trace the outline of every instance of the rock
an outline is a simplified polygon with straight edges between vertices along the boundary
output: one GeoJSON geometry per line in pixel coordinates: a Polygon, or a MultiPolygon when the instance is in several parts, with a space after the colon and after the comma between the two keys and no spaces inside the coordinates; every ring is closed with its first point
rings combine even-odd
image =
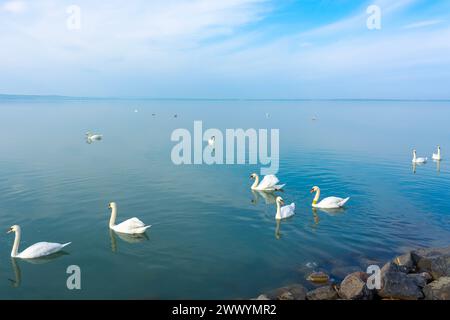
{"type": "Polygon", "coordinates": [[[407,272],[414,272],[416,267],[413,259],[412,258],[411,252],[409,252],[397,257],[392,261],[398,266],[401,267],[403,267],[403,270],[407,270],[407,272]]]}
{"type": "Polygon", "coordinates": [[[430,300],[450,300],[450,277],[442,277],[430,283],[425,286],[424,289],[425,299],[430,300]]]}
{"type": "Polygon", "coordinates": [[[426,272],[422,272],[424,273],[416,274],[408,274],[409,279],[410,278],[421,288],[425,287],[426,284],[432,279],[431,275],[426,272]]]}
{"type": "Polygon", "coordinates": [[[262,294],[258,296],[255,300],[270,300],[266,295],[262,294]]]}
{"type": "Polygon", "coordinates": [[[435,280],[441,277],[450,277],[450,247],[445,248],[425,249],[420,249],[412,251],[411,254],[412,258],[416,265],[419,272],[426,272],[430,273],[435,280]]]}
{"type": "Polygon", "coordinates": [[[337,292],[333,286],[330,285],[326,286],[320,287],[308,292],[306,296],[307,300],[335,300],[339,298],[339,296],[337,292]]]}
{"type": "Polygon", "coordinates": [[[426,280],[420,278],[420,275],[409,275],[405,273],[401,272],[390,271],[384,272],[382,270],[381,277],[381,288],[377,292],[380,297],[385,298],[408,300],[415,300],[423,298],[423,294],[420,288],[426,284],[426,280]]]}
{"type": "Polygon", "coordinates": [[[399,265],[397,263],[393,262],[387,262],[381,269],[381,275],[382,275],[389,272],[396,272],[407,273],[409,272],[409,268],[405,266],[399,265]]]}
{"type": "Polygon", "coordinates": [[[307,291],[306,288],[299,284],[295,284],[293,285],[287,286],[276,289],[264,295],[269,299],[272,300],[305,300],[307,291]]]}
{"type": "Polygon", "coordinates": [[[326,273],[319,271],[321,272],[314,272],[310,274],[307,278],[308,281],[318,284],[319,283],[327,283],[330,279],[330,278],[326,273]]]}
{"type": "Polygon", "coordinates": [[[339,292],[339,296],[344,299],[353,300],[367,300],[371,299],[373,295],[371,290],[368,289],[366,283],[368,277],[366,273],[362,272],[354,272],[345,277],[340,286],[339,292]]]}

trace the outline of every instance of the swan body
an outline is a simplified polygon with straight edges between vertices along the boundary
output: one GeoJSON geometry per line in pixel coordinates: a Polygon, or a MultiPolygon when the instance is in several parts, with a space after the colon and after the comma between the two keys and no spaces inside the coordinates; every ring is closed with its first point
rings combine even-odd
{"type": "Polygon", "coordinates": [[[286,184],[278,185],[276,184],[279,182],[278,178],[274,175],[265,175],[261,182],[259,182],[259,176],[255,173],[253,173],[250,177],[250,178],[255,180],[252,186],[251,187],[252,190],[267,191],[274,191],[281,190],[285,185],[286,184]]]}
{"type": "Polygon", "coordinates": [[[426,157],[417,157],[416,150],[413,150],[413,157],[412,162],[415,163],[424,163],[428,160],[427,159],[426,157]]]}
{"type": "Polygon", "coordinates": [[[102,140],[103,136],[99,134],[93,134],[89,132],[87,132],[86,135],[86,137],[89,142],[102,140]]]}
{"type": "Polygon", "coordinates": [[[17,225],[13,225],[8,231],[8,233],[15,232],[15,239],[13,247],[11,253],[11,257],[15,258],[28,259],[32,259],[47,256],[55,253],[61,250],[65,247],[71,243],[71,242],[63,244],[57,243],[43,242],[39,242],[32,245],[26,249],[19,253],[19,247],[21,235],[21,228],[17,225]]]}
{"type": "Polygon", "coordinates": [[[126,220],[121,223],[116,225],[115,222],[117,215],[117,207],[115,202],[110,202],[109,207],[111,210],[111,216],[109,224],[110,229],[120,233],[131,234],[140,234],[144,233],[147,229],[151,227],[151,225],[145,225],[142,221],[135,217],[126,220]]]}
{"type": "Polygon", "coordinates": [[[316,192],[315,198],[314,199],[312,203],[312,207],[316,208],[329,209],[334,209],[343,207],[345,204],[350,198],[348,197],[344,199],[342,198],[332,196],[330,197],[325,198],[319,202],[318,201],[320,197],[320,188],[316,186],[315,186],[311,189],[311,193],[316,192]]]}
{"type": "Polygon", "coordinates": [[[291,203],[290,205],[281,206],[284,205],[284,201],[281,197],[277,197],[276,199],[277,211],[275,217],[277,220],[286,219],[294,215],[295,213],[295,203],[291,203]]]}
{"type": "Polygon", "coordinates": [[[441,153],[441,149],[439,145],[437,148],[437,153],[433,153],[432,158],[434,160],[438,161],[442,160],[441,153]]]}

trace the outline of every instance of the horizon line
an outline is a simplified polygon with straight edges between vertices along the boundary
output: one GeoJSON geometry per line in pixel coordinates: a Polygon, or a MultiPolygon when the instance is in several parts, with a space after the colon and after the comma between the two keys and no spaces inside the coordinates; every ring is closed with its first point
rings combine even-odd
{"type": "Polygon", "coordinates": [[[125,96],[124,97],[118,96],[72,96],[49,94],[0,94],[0,100],[5,99],[29,99],[40,98],[44,99],[48,98],[66,100],[142,100],[165,101],[389,101],[422,102],[450,102],[450,98],[441,98],[437,99],[431,98],[246,98],[230,97],[218,98],[196,97],[141,97],[133,96],[129,97],[125,96]]]}

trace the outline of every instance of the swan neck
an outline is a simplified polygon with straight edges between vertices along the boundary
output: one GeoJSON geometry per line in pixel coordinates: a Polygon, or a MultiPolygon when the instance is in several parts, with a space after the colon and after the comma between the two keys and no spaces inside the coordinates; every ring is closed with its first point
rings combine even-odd
{"type": "Polygon", "coordinates": [[[117,209],[116,207],[112,207],[111,211],[111,215],[109,223],[109,227],[111,228],[115,226],[115,223],[117,215],[117,209]]]}
{"type": "Polygon", "coordinates": [[[280,219],[281,217],[281,205],[277,200],[276,205],[277,203],[276,219],[280,219]]]}
{"type": "Polygon", "coordinates": [[[313,200],[313,205],[317,204],[320,197],[320,189],[318,188],[316,192],[316,194],[313,200]]]}
{"type": "Polygon", "coordinates": [[[259,177],[260,176],[256,175],[255,180],[251,187],[251,189],[256,189],[259,183],[259,177]]]}
{"type": "Polygon", "coordinates": [[[18,228],[15,233],[15,238],[11,253],[11,257],[16,257],[18,254],[19,247],[21,236],[21,232],[20,228],[18,228]]]}

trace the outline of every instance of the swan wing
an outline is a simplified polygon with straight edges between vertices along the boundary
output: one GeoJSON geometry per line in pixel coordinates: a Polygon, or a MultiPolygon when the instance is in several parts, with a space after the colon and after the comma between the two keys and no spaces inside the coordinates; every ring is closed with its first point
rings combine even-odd
{"type": "Polygon", "coordinates": [[[280,212],[282,219],[290,217],[294,215],[295,213],[295,203],[290,203],[292,204],[281,207],[281,212],[280,212]]]}
{"type": "Polygon", "coordinates": [[[277,177],[274,175],[266,175],[262,180],[258,186],[258,189],[273,189],[279,181],[277,177]]]}
{"type": "Polygon", "coordinates": [[[34,244],[26,249],[20,253],[17,257],[21,258],[28,259],[36,258],[46,256],[55,253],[59,251],[70,243],[64,244],[56,243],[44,242],[40,242],[35,244],[34,244]]]}
{"type": "Polygon", "coordinates": [[[114,230],[118,232],[127,233],[143,233],[146,229],[150,227],[151,226],[146,226],[142,221],[135,217],[133,217],[113,227],[114,230]]]}
{"type": "Polygon", "coordinates": [[[349,199],[349,198],[344,199],[339,197],[334,197],[333,196],[325,198],[316,205],[320,208],[338,208],[343,206],[349,199]]]}

